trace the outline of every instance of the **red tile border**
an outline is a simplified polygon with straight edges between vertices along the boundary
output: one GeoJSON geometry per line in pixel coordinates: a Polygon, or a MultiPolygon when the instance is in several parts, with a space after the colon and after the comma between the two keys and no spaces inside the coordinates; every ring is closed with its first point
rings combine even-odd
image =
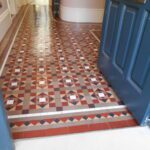
{"type": "Polygon", "coordinates": [[[82,125],[78,126],[75,126],[69,127],[69,133],[78,133],[85,132],[89,131],[89,125],[82,125]]]}
{"type": "Polygon", "coordinates": [[[85,125],[75,126],[59,128],[50,129],[44,130],[32,131],[13,133],[13,138],[16,139],[30,138],[41,137],[52,136],[68,134],[75,133],[79,133],[91,131],[102,130],[113,129],[126,127],[135,126],[139,125],[135,122],[136,121],[132,119],[130,120],[120,121],[116,122],[102,123],[93,124],[87,125],[87,124],[85,125]]]}
{"type": "Polygon", "coordinates": [[[110,129],[110,127],[108,123],[99,123],[97,124],[93,124],[89,125],[89,131],[99,130],[103,130],[110,129]]]}
{"type": "Polygon", "coordinates": [[[128,127],[127,121],[118,121],[116,122],[109,122],[109,125],[111,129],[118,128],[128,127]]]}
{"type": "Polygon", "coordinates": [[[128,126],[137,126],[138,124],[136,120],[134,119],[130,120],[127,121],[128,126]]]}

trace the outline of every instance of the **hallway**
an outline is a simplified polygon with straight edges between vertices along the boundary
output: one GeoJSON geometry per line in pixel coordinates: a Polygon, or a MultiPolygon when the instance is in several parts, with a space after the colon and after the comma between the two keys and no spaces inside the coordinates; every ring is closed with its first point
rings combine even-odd
{"type": "Polygon", "coordinates": [[[84,24],[66,22],[53,18],[50,7],[49,6],[35,5],[28,5],[27,10],[20,28],[12,47],[7,61],[0,79],[0,86],[3,93],[4,101],[10,123],[11,130],[15,139],[54,135],[99,130],[110,129],[124,127],[136,126],[137,124],[130,113],[125,106],[115,94],[110,85],[106,81],[97,67],[98,51],[100,43],[101,24],[84,24]]]}

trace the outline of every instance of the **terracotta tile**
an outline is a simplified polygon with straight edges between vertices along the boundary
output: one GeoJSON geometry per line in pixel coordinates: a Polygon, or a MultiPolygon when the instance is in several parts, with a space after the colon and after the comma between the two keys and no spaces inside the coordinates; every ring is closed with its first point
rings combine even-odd
{"type": "Polygon", "coordinates": [[[121,128],[128,127],[128,124],[126,120],[124,121],[122,121],[110,122],[109,123],[110,128],[113,128],[111,129],[116,128],[121,128]]]}
{"type": "Polygon", "coordinates": [[[127,120],[127,123],[129,127],[134,126],[138,126],[138,122],[134,119],[130,119],[132,120],[127,120]]]}
{"type": "Polygon", "coordinates": [[[69,127],[69,133],[76,133],[85,132],[89,131],[89,125],[81,125],[77,126],[73,126],[69,127]]]}
{"type": "Polygon", "coordinates": [[[20,133],[16,132],[17,133],[12,133],[13,140],[14,139],[20,139],[24,138],[23,132],[20,133]]]}
{"type": "Polygon", "coordinates": [[[38,130],[40,131],[33,131],[27,132],[23,132],[23,138],[29,138],[38,137],[42,137],[46,136],[45,133],[45,132],[38,130]]]}
{"type": "Polygon", "coordinates": [[[63,127],[65,128],[58,128],[46,130],[45,133],[46,136],[51,136],[54,135],[52,136],[56,135],[67,134],[69,133],[69,131],[68,127],[63,127]]]}
{"type": "Polygon", "coordinates": [[[91,124],[89,125],[89,129],[90,131],[99,130],[103,130],[110,129],[110,125],[109,127],[108,123],[98,123],[96,124],[91,124]]]}

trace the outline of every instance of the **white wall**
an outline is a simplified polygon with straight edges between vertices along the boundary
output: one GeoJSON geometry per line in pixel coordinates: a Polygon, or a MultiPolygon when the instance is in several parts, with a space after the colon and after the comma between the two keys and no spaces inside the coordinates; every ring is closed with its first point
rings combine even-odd
{"type": "Polygon", "coordinates": [[[52,0],[29,0],[30,2],[30,3],[38,5],[50,5],[48,4],[52,5],[52,0]]]}
{"type": "Polygon", "coordinates": [[[2,2],[3,7],[0,10],[0,41],[1,41],[6,33],[12,22],[11,14],[12,15],[16,15],[21,7],[22,5],[26,4],[26,0],[1,0],[2,2]]]}
{"type": "Polygon", "coordinates": [[[27,3],[27,1],[25,0],[7,0],[8,2],[8,6],[11,14],[13,15],[17,14],[22,5],[28,4],[27,3]]]}
{"type": "Polygon", "coordinates": [[[73,22],[102,22],[103,18],[103,17],[104,10],[105,0],[61,0],[60,11],[60,16],[62,20],[73,22]]]}
{"type": "Polygon", "coordinates": [[[13,17],[12,19],[11,16],[11,15],[15,16],[18,12],[23,4],[24,5],[25,5],[29,3],[34,3],[36,1],[36,4],[39,4],[37,3],[41,4],[46,5],[50,3],[51,5],[52,1],[52,0],[1,0],[2,2],[3,7],[0,10],[0,41],[1,41],[6,33],[12,22],[13,17]]]}
{"type": "Polygon", "coordinates": [[[4,12],[7,8],[7,0],[1,0],[2,6],[2,8],[0,8],[0,14],[4,12]]]}
{"type": "Polygon", "coordinates": [[[7,3],[7,0],[2,0],[2,5],[3,5],[1,10],[0,8],[0,41],[1,41],[8,29],[11,24],[12,21],[11,18],[7,3]]]}

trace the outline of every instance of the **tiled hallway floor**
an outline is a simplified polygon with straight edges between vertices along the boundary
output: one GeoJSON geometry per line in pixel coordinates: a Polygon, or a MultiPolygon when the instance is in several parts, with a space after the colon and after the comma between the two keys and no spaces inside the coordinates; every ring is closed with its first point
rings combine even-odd
{"type": "Polygon", "coordinates": [[[100,43],[98,39],[100,36],[101,24],[83,24],[69,23],[54,19],[50,16],[49,7],[47,6],[30,5],[14,43],[6,64],[4,68],[2,76],[0,80],[0,86],[2,89],[5,104],[14,138],[20,138],[51,135],[88,131],[100,129],[109,129],[119,127],[124,127],[136,125],[136,123],[126,108],[124,107],[102,75],[97,67],[98,51],[100,43]]]}

